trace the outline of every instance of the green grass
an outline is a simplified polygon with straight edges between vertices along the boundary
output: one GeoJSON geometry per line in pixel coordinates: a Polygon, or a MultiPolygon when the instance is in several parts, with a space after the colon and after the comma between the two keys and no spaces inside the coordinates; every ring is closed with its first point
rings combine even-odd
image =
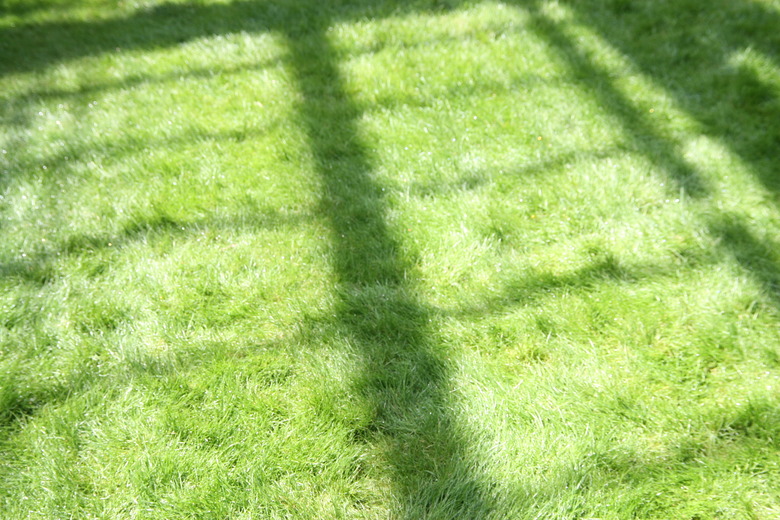
{"type": "Polygon", "coordinates": [[[341,1],[0,0],[0,516],[4,519],[630,519],[774,519],[780,515],[780,3],[775,0],[341,1]]]}

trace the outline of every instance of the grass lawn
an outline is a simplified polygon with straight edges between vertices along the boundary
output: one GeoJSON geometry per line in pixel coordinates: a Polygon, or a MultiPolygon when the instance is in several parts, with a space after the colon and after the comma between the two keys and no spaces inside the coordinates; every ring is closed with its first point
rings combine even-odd
{"type": "Polygon", "coordinates": [[[780,511],[780,0],[0,0],[0,519],[572,519],[778,519],[780,511]]]}

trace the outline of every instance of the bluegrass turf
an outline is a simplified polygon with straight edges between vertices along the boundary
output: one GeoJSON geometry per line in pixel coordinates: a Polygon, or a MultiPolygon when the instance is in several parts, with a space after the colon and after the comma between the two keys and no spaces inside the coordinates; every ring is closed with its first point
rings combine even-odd
{"type": "Polygon", "coordinates": [[[780,516],[780,180],[777,163],[780,140],[780,4],[775,0],[661,1],[196,1],[3,0],[0,9],[0,517],[11,519],[108,518],[223,518],[768,519],[780,516]]]}

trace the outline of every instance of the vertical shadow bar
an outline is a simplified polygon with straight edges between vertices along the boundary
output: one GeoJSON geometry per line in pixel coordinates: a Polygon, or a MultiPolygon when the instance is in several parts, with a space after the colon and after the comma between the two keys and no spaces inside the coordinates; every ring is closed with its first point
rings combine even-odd
{"type": "Polygon", "coordinates": [[[354,375],[355,393],[375,412],[371,425],[355,435],[358,439],[381,447],[391,473],[393,494],[391,507],[394,518],[489,518],[485,494],[476,482],[472,464],[466,463],[464,437],[456,433],[451,409],[446,398],[449,379],[445,365],[428,330],[429,314],[415,297],[408,266],[402,257],[400,247],[386,224],[386,209],[381,188],[373,178],[370,154],[360,137],[357,126],[360,112],[346,94],[338,71],[335,53],[326,37],[327,19],[321,18],[306,26],[314,29],[304,34],[287,33],[292,65],[303,97],[300,113],[307,131],[323,190],[323,210],[330,222],[333,239],[333,265],[338,281],[337,328],[357,349],[364,371],[354,375]]]}

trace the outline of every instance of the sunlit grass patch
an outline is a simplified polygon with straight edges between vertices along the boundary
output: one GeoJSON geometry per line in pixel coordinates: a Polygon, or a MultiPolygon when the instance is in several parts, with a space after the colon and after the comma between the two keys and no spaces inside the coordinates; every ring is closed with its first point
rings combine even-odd
{"type": "Polygon", "coordinates": [[[780,331],[780,214],[774,160],[778,131],[777,2],[558,2],[537,1],[293,2],[104,2],[4,1],[0,20],[0,509],[2,518],[592,518],[773,518],[780,512],[780,331]]]}

